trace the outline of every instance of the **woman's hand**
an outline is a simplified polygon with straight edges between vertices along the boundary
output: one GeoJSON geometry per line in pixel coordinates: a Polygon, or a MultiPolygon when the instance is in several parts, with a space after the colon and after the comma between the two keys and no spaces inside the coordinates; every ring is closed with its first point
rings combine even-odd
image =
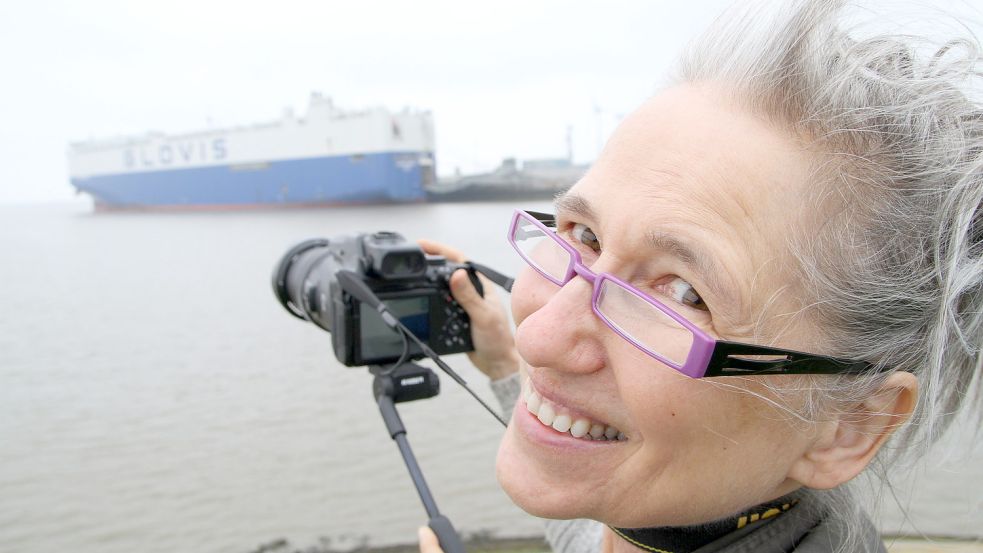
{"type": "MultiPolygon", "coordinates": [[[[493,283],[479,274],[483,287],[484,297],[478,294],[465,271],[461,270],[454,272],[450,280],[451,293],[455,299],[468,314],[471,322],[471,331],[474,351],[468,353],[470,361],[487,376],[494,380],[506,377],[518,371],[518,358],[508,316],[493,283]]],[[[427,254],[440,255],[455,263],[463,263],[467,260],[460,251],[440,243],[427,240],[418,240],[419,244],[427,254]]]]}
{"type": "Polygon", "coordinates": [[[444,553],[435,534],[432,529],[426,526],[421,526],[418,530],[418,534],[420,553],[444,553]]]}

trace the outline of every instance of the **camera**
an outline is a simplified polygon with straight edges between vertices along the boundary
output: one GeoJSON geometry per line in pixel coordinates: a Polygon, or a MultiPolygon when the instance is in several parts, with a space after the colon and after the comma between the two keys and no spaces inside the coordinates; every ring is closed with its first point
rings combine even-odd
{"type": "Polygon", "coordinates": [[[343,290],[337,278],[338,271],[347,270],[361,277],[369,288],[402,323],[437,354],[466,352],[473,349],[468,316],[452,297],[449,287],[450,275],[459,268],[467,269],[472,282],[481,294],[481,286],[473,270],[468,266],[449,262],[441,256],[427,256],[418,245],[408,242],[399,233],[382,231],[327,239],[312,239],[297,244],[282,257],[273,274],[273,289],[280,303],[293,315],[313,323],[331,334],[334,353],[338,360],[348,366],[374,365],[421,358],[423,353],[420,347],[410,342],[386,324],[377,310],[343,290]]]}

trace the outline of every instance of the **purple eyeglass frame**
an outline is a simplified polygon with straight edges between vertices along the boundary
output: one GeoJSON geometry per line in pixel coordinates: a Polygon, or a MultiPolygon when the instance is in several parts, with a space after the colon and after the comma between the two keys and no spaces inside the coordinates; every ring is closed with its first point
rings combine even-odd
{"type": "Polygon", "coordinates": [[[715,339],[667,306],[610,273],[595,273],[585,265],[579,252],[546,225],[555,225],[555,217],[550,214],[515,209],[508,233],[508,241],[524,261],[546,279],[561,287],[578,275],[593,285],[591,304],[593,313],[616,333],[641,351],[691,378],[769,374],[858,374],[872,370],[883,370],[865,361],[843,359],[789,350],[715,339]],[[620,329],[597,309],[601,288],[605,281],[610,281],[650,304],[691,332],[693,339],[686,361],[680,364],[650,350],[620,329]],[[546,273],[528,258],[514,240],[520,220],[531,223],[571,255],[563,281],[546,273]],[[767,356],[771,359],[747,359],[748,356],[767,356]]]}

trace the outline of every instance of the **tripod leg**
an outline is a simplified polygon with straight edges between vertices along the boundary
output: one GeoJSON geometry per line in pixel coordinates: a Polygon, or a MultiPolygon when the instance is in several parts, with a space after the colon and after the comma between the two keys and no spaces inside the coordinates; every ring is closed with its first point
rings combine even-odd
{"type": "Polygon", "coordinates": [[[404,427],[391,397],[383,394],[376,397],[383,418],[391,437],[397,444],[418,493],[430,519],[428,525],[437,534],[441,547],[445,553],[465,553],[465,549],[459,536],[448,518],[440,514],[419,466],[406,437],[406,431],[404,427]]]}

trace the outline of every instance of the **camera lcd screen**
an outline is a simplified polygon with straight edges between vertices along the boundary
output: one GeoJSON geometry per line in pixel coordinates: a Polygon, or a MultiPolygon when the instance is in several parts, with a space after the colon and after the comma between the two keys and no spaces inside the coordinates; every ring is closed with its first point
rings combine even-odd
{"type": "MultiPolygon", "coordinates": [[[[378,312],[366,304],[360,304],[360,318],[361,358],[366,361],[398,358],[402,352],[403,340],[397,332],[386,326],[378,312]]],[[[425,343],[429,338],[430,295],[416,297],[383,299],[390,312],[425,343]]],[[[411,352],[418,351],[417,347],[411,343],[411,352]]]]}

